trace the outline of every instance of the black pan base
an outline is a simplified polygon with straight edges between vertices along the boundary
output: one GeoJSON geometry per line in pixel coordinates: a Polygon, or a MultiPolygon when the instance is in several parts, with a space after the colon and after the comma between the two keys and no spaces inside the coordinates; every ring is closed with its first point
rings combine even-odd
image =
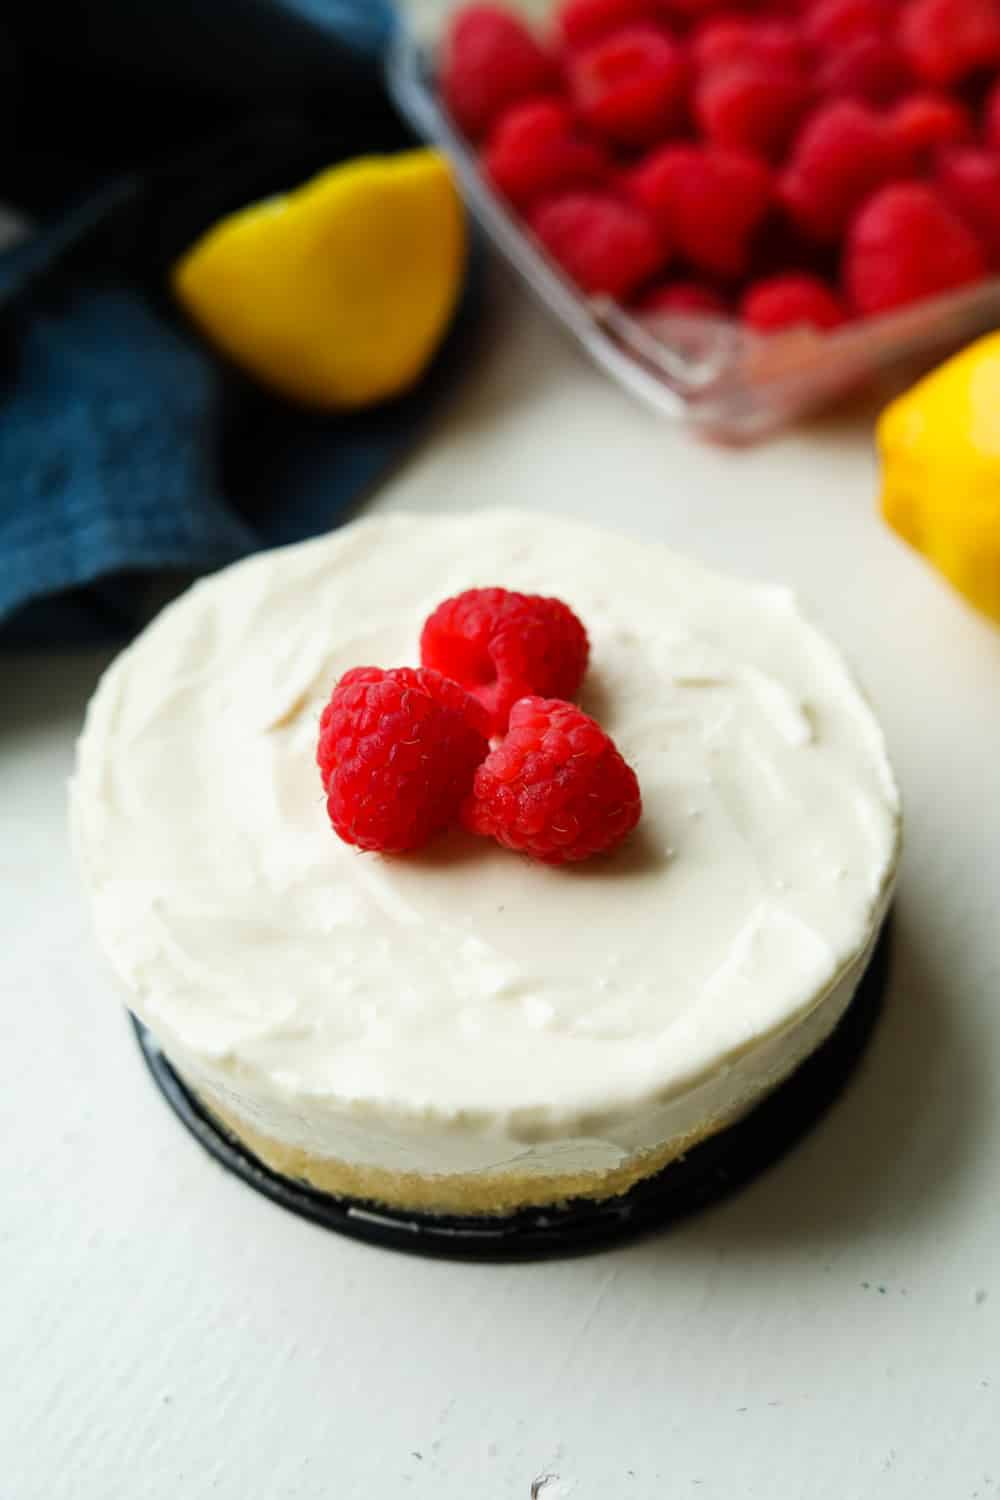
{"type": "Polygon", "coordinates": [[[206,1113],[165,1059],[148,1030],[133,1017],[136,1035],[153,1079],[178,1117],[206,1150],[227,1169],[279,1205],[336,1232],[387,1248],[446,1258],[487,1261],[527,1260],[587,1253],[653,1229],[662,1229],[732,1194],[780,1158],[813,1127],[838,1096],[861,1057],[881,1008],[888,975],[890,937],[886,926],[853,1001],[833,1034],[790,1078],[742,1120],[693,1148],[687,1155],[617,1198],[600,1201],[579,1199],[548,1209],[530,1208],[500,1217],[463,1217],[404,1212],[359,1200],[332,1196],[270,1171],[206,1113]]]}

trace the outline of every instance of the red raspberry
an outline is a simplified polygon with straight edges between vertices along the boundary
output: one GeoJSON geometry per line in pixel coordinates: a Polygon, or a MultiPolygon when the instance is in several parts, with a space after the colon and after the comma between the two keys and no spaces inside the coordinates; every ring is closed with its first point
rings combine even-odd
{"type": "Polygon", "coordinates": [[[555,64],[519,18],[496,4],[472,4],[455,13],[444,41],[441,90],[449,112],[464,133],[475,140],[485,133],[505,108],[525,98],[550,91],[557,83],[555,64]]]}
{"type": "Polygon", "coordinates": [[[677,281],[656,287],[641,300],[640,309],[643,313],[658,314],[708,315],[720,317],[728,316],[728,306],[722,295],[711,286],[696,281],[677,281]]]}
{"type": "Polygon", "coordinates": [[[606,193],[577,191],[543,200],[530,215],[529,226],[550,254],[585,292],[593,296],[602,294],[623,300],[665,265],[669,252],[642,211],[606,193]]]}
{"type": "Polygon", "coordinates": [[[931,187],[922,184],[902,183],[883,187],[868,200],[851,226],[844,250],[843,281],[851,304],[862,315],[876,314],[977,281],[987,274],[986,254],[979,240],[931,187]]]}
{"type": "Polygon", "coordinates": [[[821,330],[835,327],[845,320],[844,310],[830,288],[818,277],[804,273],[787,273],[759,281],[749,288],[741,305],[742,320],[758,331],[766,333],[799,326],[808,325],[821,330]]]}
{"type": "Polygon", "coordinates": [[[809,89],[803,78],[750,59],[707,72],[698,83],[695,98],[695,114],[703,134],[716,145],[744,149],[769,157],[779,156],[788,144],[808,103],[809,89]]]}
{"type": "Polygon", "coordinates": [[[558,9],[557,24],[565,43],[572,48],[586,47],[623,28],[633,24],[659,20],[662,15],[662,7],[658,0],[564,0],[558,9]]]}
{"type": "Polygon", "coordinates": [[[568,107],[556,101],[540,100],[516,105],[502,116],[490,137],[483,159],[486,173],[499,191],[518,208],[525,209],[540,197],[563,188],[598,184],[611,176],[611,162],[605,151],[575,134],[572,116],[568,107]]]}
{"type": "Polygon", "coordinates": [[[809,66],[810,53],[799,22],[776,15],[773,19],[756,21],[751,28],[749,39],[751,53],[760,61],[776,68],[786,68],[791,71],[801,72],[809,66]]]}
{"type": "Polygon", "coordinates": [[[466,826],[474,833],[493,838],[507,847],[550,864],[563,864],[610,851],[634,828],[641,814],[641,797],[637,778],[608,736],[593,719],[574,706],[558,699],[525,697],[511,709],[509,734],[476,771],[472,792],[462,813],[466,826]]]}
{"type": "Polygon", "coordinates": [[[661,138],[683,119],[689,74],[683,52],[666,34],[651,27],[637,25],[618,32],[575,57],[569,65],[569,85],[579,118],[598,135],[621,146],[643,146],[661,138]]]}
{"type": "Polygon", "coordinates": [[[350,670],[339,682],[321,716],[317,756],[332,827],[344,841],[365,850],[399,853],[420,847],[457,819],[477,767],[488,753],[486,713],[461,687],[431,671],[400,668],[387,671],[369,667],[350,670]]]}
{"type": "Polygon", "coordinates": [[[803,26],[805,36],[810,45],[820,50],[832,50],[861,37],[888,33],[896,11],[891,0],[819,0],[818,4],[811,6],[804,19],[803,26]]]}
{"type": "Polygon", "coordinates": [[[911,85],[910,73],[902,51],[893,39],[876,35],[858,37],[829,52],[816,73],[816,90],[823,97],[856,99],[879,105],[891,104],[911,85]]]}
{"type": "Polygon", "coordinates": [[[936,181],[942,195],[950,206],[974,232],[985,246],[993,265],[1000,265],[1000,155],[974,147],[956,147],[941,153],[936,167],[936,181]]]}
{"type": "Polygon", "coordinates": [[[910,161],[889,121],[858,101],[844,100],[822,105],[808,120],[799,137],[780,186],[781,199],[794,223],[805,233],[821,242],[838,240],[855,209],[870,192],[893,179],[906,175],[910,161]]]}
{"type": "Polygon", "coordinates": [[[772,173],[764,161],[748,153],[711,146],[670,145],[652,153],[631,175],[628,186],[637,202],[647,211],[660,231],[692,264],[702,270],[725,277],[743,275],[747,266],[751,239],[767,212],[773,197],[772,173]]]}
{"type": "Polygon", "coordinates": [[[970,139],[974,132],[972,117],[964,105],[957,100],[943,93],[925,92],[911,95],[899,103],[891,113],[890,123],[897,139],[908,155],[915,170],[926,169],[939,147],[962,143],[970,139]]]}
{"type": "Polygon", "coordinates": [[[947,87],[958,82],[971,72],[1000,64],[1000,4],[995,0],[911,0],[901,13],[899,28],[900,40],[914,73],[927,84],[947,87]]]}
{"type": "Polygon", "coordinates": [[[709,18],[699,26],[692,39],[691,49],[695,65],[699,73],[741,63],[749,58],[768,67],[799,74],[805,66],[806,55],[799,29],[791,23],[783,21],[754,21],[742,16],[709,18]]]}
{"type": "Polygon", "coordinates": [[[708,17],[697,26],[689,39],[692,60],[697,71],[702,72],[741,61],[747,56],[748,42],[752,24],[747,16],[728,14],[708,17]]]}
{"type": "Polygon", "coordinates": [[[589,644],[585,628],[570,608],[559,600],[495,588],[471,589],[441,603],[425,622],[420,643],[421,662],[460,683],[488,713],[493,734],[505,733],[512,703],[531,693],[554,694],[570,700],[577,694],[589,657],[589,644]]]}

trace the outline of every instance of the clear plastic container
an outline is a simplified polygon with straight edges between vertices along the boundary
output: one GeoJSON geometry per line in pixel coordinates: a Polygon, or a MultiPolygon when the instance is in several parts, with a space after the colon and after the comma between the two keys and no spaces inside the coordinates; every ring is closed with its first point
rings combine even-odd
{"type": "Polygon", "coordinates": [[[453,126],[434,88],[433,49],[400,23],[387,59],[387,82],[398,107],[422,137],[440,146],[452,159],[467,203],[488,236],[537,296],[614,380],[666,417],[679,419],[713,437],[738,441],[759,437],[900,365],[926,364],[1000,323],[1000,280],[994,280],[823,334],[807,328],[762,337],[727,319],[680,314],[636,315],[608,298],[588,298],[565,276],[482,177],[475,154],[453,126]]]}

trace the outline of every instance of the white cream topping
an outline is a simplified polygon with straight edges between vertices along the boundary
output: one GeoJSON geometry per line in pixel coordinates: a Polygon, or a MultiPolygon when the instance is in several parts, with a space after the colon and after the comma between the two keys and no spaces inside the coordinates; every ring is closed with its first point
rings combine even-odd
{"type": "Polygon", "coordinates": [[[749,1102],[816,1046],[845,1008],[888,900],[899,840],[898,796],[879,727],[837,653],[801,615],[788,591],[716,576],[662,548],[538,515],[501,510],[456,517],[376,517],[306,544],[256,556],[196,585],[159,617],[105,674],[88,712],[71,793],[74,832],[100,939],[134,1008],[186,1073],[268,1134],[329,1156],[401,1170],[601,1169],[749,1102]],[[464,588],[493,584],[561,596],[585,621],[593,648],[582,703],[603,722],[639,775],[645,810],[638,830],[616,855],[563,870],[538,865],[459,832],[405,858],[358,853],[330,831],[314,755],[318,716],[336,678],[354,664],[416,664],[420,624],[438,601],[464,588]]]}

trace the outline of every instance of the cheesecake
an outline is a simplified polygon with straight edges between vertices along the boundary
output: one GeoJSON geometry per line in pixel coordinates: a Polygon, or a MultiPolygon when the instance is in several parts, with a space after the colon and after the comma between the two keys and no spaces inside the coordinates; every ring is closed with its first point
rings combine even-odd
{"type": "Polygon", "coordinates": [[[721,576],[661,546],[536,513],[502,510],[455,515],[377,515],[302,544],[259,554],[200,581],[165,609],[105,673],[87,711],[69,796],[74,843],[99,942],[126,1006],[149,1028],[176,1072],[210,1115],[271,1170],[337,1196],[433,1215],[490,1215],[621,1194],[745,1114],[823,1043],[849,1007],[889,908],[900,846],[900,803],[881,728],[837,651],[804,615],[788,589],[721,576]],[[616,851],[575,866],[546,866],[455,827],[421,850],[399,856],[358,851],[332,833],[315,762],[319,715],[340,675],[356,665],[417,665],[422,623],[445,597],[491,585],[564,599],[586,625],[592,649],[579,703],[602,724],[640,779],[643,819],[616,851]]]}

